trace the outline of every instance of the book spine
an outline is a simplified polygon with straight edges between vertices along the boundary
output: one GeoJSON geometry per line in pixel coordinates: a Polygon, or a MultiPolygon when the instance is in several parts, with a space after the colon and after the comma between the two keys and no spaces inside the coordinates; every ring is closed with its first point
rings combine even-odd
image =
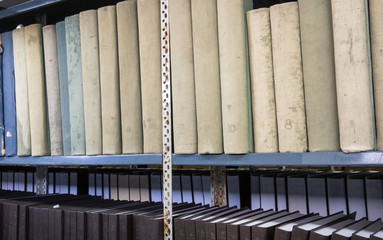
{"type": "Polygon", "coordinates": [[[139,175],[129,175],[129,190],[130,200],[133,201],[140,201],[140,182],[139,175]]]}
{"type": "Polygon", "coordinates": [[[151,200],[150,197],[149,178],[149,175],[145,174],[139,176],[140,184],[140,200],[143,201],[147,201],[149,202],[151,200]]]}
{"type": "Polygon", "coordinates": [[[221,88],[219,68],[218,32],[217,11],[217,0],[191,0],[192,22],[194,71],[195,81],[196,105],[198,140],[198,153],[203,154],[209,153],[212,154],[219,154],[223,152],[222,121],[221,98],[221,88]]]}
{"type": "Polygon", "coordinates": [[[356,212],[356,220],[358,220],[367,216],[366,211],[366,198],[365,194],[366,192],[365,188],[364,177],[353,179],[349,177],[348,177],[346,181],[347,187],[347,203],[349,211],[350,212],[356,212]]]}
{"type": "Polygon", "coordinates": [[[122,151],[121,146],[121,121],[120,112],[119,67],[118,56],[117,31],[116,6],[107,6],[98,9],[99,48],[100,52],[100,77],[101,93],[102,115],[102,136],[103,154],[121,154],[122,151]]]}
{"type": "Polygon", "coordinates": [[[46,82],[48,109],[49,126],[50,142],[50,147],[51,155],[63,155],[62,132],[61,108],[60,99],[60,90],[59,79],[58,64],[57,45],[56,30],[55,25],[50,25],[43,28],[44,55],[46,82]]]}
{"type": "Polygon", "coordinates": [[[102,154],[102,134],[101,111],[101,100],[100,77],[99,48],[97,10],[90,10],[79,13],[80,22],[81,42],[82,77],[83,87],[84,109],[85,132],[86,146],[86,155],[98,155],[102,154]]]}
{"type": "Polygon", "coordinates": [[[170,32],[171,32],[170,41],[172,65],[171,64],[172,76],[172,96],[173,118],[174,152],[178,154],[193,154],[197,153],[197,132],[196,107],[194,75],[193,50],[191,7],[191,0],[172,0],[169,2],[170,32]]]}
{"type": "Polygon", "coordinates": [[[224,145],[224,152],[230,154],[239,154],[253,152],[253,143],[251,114],[250,87],[250,80],[248,72],[248,66],[246,26],[245,10],[248,0],[238,0],[230,1],[218,0],[217,3],[219,54],[221,82],[222,106],[222,118],[224,145]]]}
{"type": "Polygon", "coordinates": [[[249,41],[250,65],[251,78],[252,98],[253,121],[254,137],[254,151],[260,153],[267,153],[278,152],[278,143],[276,114],[274,81],[272,52],[271,39],[270,12],[267,7],[247,12],[248,35],[249,41]]]}
{"type": "Polygon", "coordinates": [[[307,194],[308,208],[308,212],[312,213],[310,212],[318,213],[322,216],[327,216],[328,214],[328,210],[327,201],[328,203],[327,194],[328,192],[326,186],[326,180],[324,177],[320,177],[316,178],[314,177],[310,178],[311,177],[307,178],[307,194]]]}
{"type": "Polygon", "coordinates": [[[110,177],[110,198],[114,200],[118,200],[118,177],[117,173],[113,173],[113,175],[111,172],[110,177]]]}
{"type": "Polygon", "coordinates": [[[4,47],[1,39],[2,35],[0,35],[0,79],[0,156],[4,156],[5,155],[5,151],[4,132],[4,112],[3,93],[3,63],[2,65],[3,59],[4,47]]]}
{"type": "Polygon", "coordinates": [[[343,152],[354,152],[374,150],[374,130],[373,105],[371,101],[370,82],[371,82],[369,64],[370,60],[369,55],[369,42],[367,26],[367,11],[364,0],[349,1],[345,0],[331,0],[332,7],[334,46],[336,81],[340,139],[340,145],[343,152]]]}
{"type": "Polygon", "coordinates": [[[377,220],[382,216],[383,212],[383,189],[383,178],[381,174],[380,177],[376,178],[372,177],[368,177],[365,179],[366,195],[367,217],[369,221],[373,221],[377,220]]]}
{"type": "Polygon", "coordinates": [[[12,32],[8,32],[1,34],[3,51],[2,58],[3,58],[2,65],[3,102],[4,116],[4,132],[1,136],[5,139],[3,141],[5,149],[5,156],[13,156],[17,155],[17,150],[16,111],[15,83],[14,69],[13,42],[12,32]]]}
{"type": "Polygon", "coordinates": [[[301,0],[299,3],[299,11],[303,67],[306,113],[307,121],[308,147],[309,151],[340,151],[339,134],[335,72],[333,34],[332,27],[331,4],[331,0],[301,0]]]}
{"type": "Polygon", "coordinates": [[[60,86],[60,102],[61,106],[62,126],[63,150],[63,155],[71,155],[71,145],[70,124],[69,103],[68,80],[67,60],[66,45],[65,22],[61,21],[56,24],[57,49],[58,59],[59,78],[60,86]]]}
{"type": "Polygon", "coordinates": [[[119,174],[118,177],[118,194],[119,200],[130,200],[130,190],[129,175],[125,174],[119,174]]]}
{"type": "Polygon", "coordinates": [[[162,153],[162,100],[161,77],[161,51],[160,2],[157,0],[141,0],[137,2],[138,18],[140,61],[141,84],[142,104],[143,132],[143,137],[144,153],[162,153]]]}
{"type": "Polygon", "coordinates": [[[118,51],[119,59],[120,95],[121,115],[122,153],[125,154],[138,154],[143,152],[143,135],[142,122],[141,99],[140,63],[138,31],[137,2],[136,0],[131,1],[125,1],[117,3],[116,7],[117,15],[118,51]]]}
{"type": "Polygon", "coordinates": [[[77,14],[66,18],[65,20],[67,55],[68,83],[69,100],[71,144],[71,155],[83,155],[86,153],[85,148],[85,131],[84,116],[83,93],[82,75],[81,56],[81,47],[80,32],[79,15],[77,14]]]}
{"type": "MultiPolygon", "coordinates": [[[[150,193],[151,199],[149,199],[153,202],[162,202],[161,184],[161,175],[153,174],[151,175],[150,176],[150,193]]],[[[194,185],[193,186],[194,188],[194,185]]]]}
{"type": "Polygon", "coordinates": [[[377,146],[376,150],[383,151],[383,99],[381,93],[383,90],[382,79],[383,81],[383,68],[381,67],[383,63],[383,56],[381,55],[381,51],[383,48],[383,35],[382,31],[383,23],[383,6],[380,1],[374,0],[369,0],[369,7],[370,28],[371,44],[372,66],[374,92],[375,116],[376,124],[377,146]]]}
{"type": "Polygon", "coordinates": [[[31,136],[31,142],[32,156],[40,156],[49,155],[49,137],[48,132],[46,94],[44,67],[43,47],[42,28],[41,24],[35,24],[25,27],[26,60],[27,66],[28,93],[31,136]]]}
{"type": "Polygon", "coordinates": [[[30,124],[29,111],[28,94],[27,71],[26,57],[25,42],[25,31],[23,27],[13,31],[13,45],[14,61],[15,91],[16,107],[17,129],[17,155],[22,156],[31,155],[31,139],[30,124]]]}
{"type": "Polygon", "coordinates": [[[272,35],[273,62],[276,102],[278,131],[279,147],[279,152],[305,152],[307,148],[306,119],[305,110],[301,54],[298,6],[297,2],[274,5],[270,9],[270,15],[272,35]]]}
{"type": "MultiPolygon", "coordinates": [[[[328,213],[330,214],[334,214],[340,211],[342,211],[345,213],[349,212],[348,211],[346,190],[346,183],[344,178],[327,178],[327,195],[328,213]]],[[[315,193],[318,194],[318,192],[315,193]]]]}
{"type": "Polygon", "coordinates": [[[299,177],[295,178],[291,177],[292,178],[287,178],[288,183],[287,184],[288,193],[287,191],[288,204],[288,208],[290,212],[298,211],[303,214],[308,214],[307,199],[307,186],[306,179],[303,177],[299,177]]]}

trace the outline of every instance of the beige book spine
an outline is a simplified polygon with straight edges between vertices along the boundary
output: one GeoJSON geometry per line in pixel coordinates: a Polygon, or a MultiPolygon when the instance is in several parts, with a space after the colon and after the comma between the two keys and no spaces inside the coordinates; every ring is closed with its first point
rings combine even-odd
{"type": "Polygon", "coordinates": [[[137,1],[135,0],[119,2],[116,6],[117,14],[118,47],[119,59],[120,93],[121,115],[122,145],[122,154],[138,154],[143,152],[143,135],[142,122],[141,99],[140,63],[138,31],[137,6],[137,1]]]}
{"type": "Polygon", "coordinates": [[[223,152],[222,120],[221,99],[221,91],[219,67],[218,33],[217,10],[217,4],[216,0],[191,0],[192,20],[193,48],[195,84],[198,143],[198,153],[203,154],[218,154],[223,152]]]}
{"type": "Polygon", "coordinates": [[[256,153],[269,153],[278,152],[278,142],[276,114],[275,91],[274,85],[273,64],[271,38],[270,13],[269,8],[262,8],[247,12],[248,35],[249,41],[250,65],[252,96],[253,122],[254,136],[254,148],[256,153]]]}
{"type": "Polygon", "coordinates": [[[299,0],[299,10],[301,39],[305,97],[307,123],[308,141],[308,148],[310,152],[321,151],[340,151],[338,115],[336,89],[334,51],[332,23],[331,4],[331,0],[299,0]]]}
{"type": "Polygon", "coordinates": [[[30,119],[32,156],[42,156],[50,154],[48,144],[49,138],[47,128],[47,115],[46,94],[43,53],[43,47],[42,28],[41,24],[34,24],[25,27],[26,60],[27,70],[28,88],[29,110],[30,119]]]}
{"type": "Polygon", "coordinates": [[[144,153],[162,153],[162,99],[161,76],[161,40],[160,17],[160,1],[156,0],[138,0],[137,4],[138,16],[140,60],[141,85],[142,103],[143,137],[144,153]]]}
{"type": "Polygon", "coordinates": [[[383,149],[383,97],[381,93],[383,92],[383,27],[383,6],[381,1],[377,0],[369,0],[370,26],[371,44],[372,64],[372,68],[374,89],[375,119],[376,120],[377,150],[382,151],[383,149]]]}
{"type": "Polygon", "coordinates": [[[44,57],[47,95],[48,114],[49,124],[50,148],[51,155],[63,155],[63,150],[62,125],[61,114],[60,91],[59,77],[58,64],[57,43],[56,36],[56,25],[49,25],[44,27],[43,28],[44,57]]]}
{"type": "Polygon", "coordinates": [[[197,152],[197,129],[196,108],[195,89],[194,74],[193,51],[192,25],[191,12],[191,0],[169,0],[169,9],[170,39],[171,57],[172,63],[171,67],[172,83],[173,130],[174,142],[174,152],[180,154],[193,154],[197,152]]]}
{"type": "Polygon", "coordinates": [[[107,6],[98,9],[99,44],[100,54],[100,72],[101,94],[102,116],[102,124],[103,154],[121,154],[121,119],[120,114],[119,81],[118,45],[117,40],[117,25],[116,10],[115,6],[107,6]]]}
{"type": "Polygon", "coordinates": [[[332,0],[332,9],[334,42],[335,64],[339,123],[340,137],[340,145],[343,152],[356,152],[374,150],[373,109],[371,99],[369,65],[369,46],[367,24],[367,12],[365,0],[332,0]]]}
{"type": "Polygon", "coordinates": [[[29,107],[28,92],[27,69],[26,61],[25,38],[25,28],[21,27],[13,31],[13,48],[14,54],[15,88],[16,107],[17,127],[17,156],[24,156],[31,155],[31,135],[30,128],[29,107]]]}
{"type": "Polygon", "coordinates": [[[303,84],[300,35],[299,30],[299,21],[298,6],[297,2],[292,2],[275,5],[270,8],[270,15],[272,36],[273,61],[277,117],[278,130],[279,152],[305,152],[307,149],[307,142],[305,108],[303,84]]]}
{"type": "Polygon", "coordinates": [[[245,12],[248,0],[233,0],[229,1],[223,0],[218,0],[217,3],[219,54],[221,83],[222,105],[222,120],[224,144],[224,152],[230,154],[240,154],[252,152],[253,148],[251,113],[250,86],[248,69],[246,18],[245,12]]]}
{"type": "Polygon", "coordinates": [[[86,11],[80,12],[79,17],[80,24],[81,46],[82,79],[83,87],[85,135],[86,155],[97,155],[102,154],[102,135],[101,112],[101,100],[100,79],[99,46],[97,10],[90,10],[86,11]]]}

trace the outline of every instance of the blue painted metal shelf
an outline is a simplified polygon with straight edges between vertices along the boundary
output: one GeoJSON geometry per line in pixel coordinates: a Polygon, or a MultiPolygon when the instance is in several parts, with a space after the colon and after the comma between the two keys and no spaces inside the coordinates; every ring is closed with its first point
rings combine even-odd
{"type": "Polygon", "coordinates": [[[31,1],[24,2],[0,11],[0,19],[13,16],[21,13],[33,10],[50,5],[56,3],[63,1],[64,0],[29,0],[31,1]]]}
{"type": "Polygon", "coordinates": [[[340,152],[307,152],[305,153],[253,153],[241,155],[225,155],[227,154],[219,155],[174,155],[173,160],[173,165],[210,165],[241,166],[294,166],[298,167],[303,166],[314,166],[318,167],[335,166],[353,166],[355,167],[360,166],[383,167],[383,152],[368,152],[348,154],[340,152]]]}
{"type": "MultiPolygon", "coordinates": [[[[383,167],[383,152],[368,152],[348,154],[340,152],[317,152],[315,153],[273,153],[267,154],[253,153],[241,155],[229,155],[225,154],[217,155],[173,155],[173,165],[190,165],[213,166],[293,166],[300,167],[304,166],[321,167],[332,166],[355,167],[363,166],[364,167],[383,167]]],[[[132,165],[162,165],[162,154],[141,154],[139,155],[111,155],[89,156],[54,156],[32,157],[0,157],[0,165],[40,165],[63,166],[79,166],[83,165],[92,166],[108,165],[109,166],[132,165]]]]}
{"type": "Polygon", "coordinates": [[[51,156],[33,157],[29,156],[23,157],[0,157],[0,165],[39,165],[62,166],[93,166],[106,165],[110,166],[129,165],[162,165],[162,154],[141,154],[139,155],[109,155],[87,156],[51,156]]]}

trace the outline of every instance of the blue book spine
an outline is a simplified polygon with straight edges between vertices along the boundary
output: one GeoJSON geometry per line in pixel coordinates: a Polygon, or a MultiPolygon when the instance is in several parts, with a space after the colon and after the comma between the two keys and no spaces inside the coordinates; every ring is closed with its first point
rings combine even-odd
{"type": "Polygon", "coordinates": [[[98,173],[95,175],[96,179],[95,178],[96,184],[95,195],[98,196],[102,197],[103,190],[102,185],[102,175],[101,173],[98,173]]]}
{"type": "Polygon", "coordinates": [[[48,175],[48,194],[53,194],[55,193],[54,188],[55,190],[54,182],[55,184],[54,180],[55,174],[54,172],[49,172],[48,175]]]}
{"type": "Polygon", "coordinates": [[[73,195],[77,195],[77,190],[78,192],[77,185],[78,177],[77,172],[71,172],[69,173],[70,181],[70,186],[69,193],[73,195]]]}
{"type": "Polygon", "coordinates": [[[88,195],[95,196],[96,194],[96,190],[95,177],[95,173],[89,173],[88,177],[89,177],[88,193],[88,195]]]}
{"type": "Polygon", "coordinates": [[[71,155],[71,142],[70,125],[69,102],[68,81],[67,58],[66,41],[65,26],[65,22],[61,21],[56,24],[57,51],[58,53],[59,78],[60,86],[60,93],[62,124],[63,149],[64,155],[71,155]]]}
{"type": "MultiPolygon", "coordinates": [[[[0,155],[3,156],[4,156],[5,152],[4,143],[4,129],[5,131],[4,124],[4,117],[3,94],[3,79],[2,68],[3,70],[2,64],[3,50],[3,46],[0,44],[0,63],[1,61],[0,68],[0,155]]],[[[0,43],[1,43],[1,37],[0,39],[0,43]]]]}
{"type": "MultiPolygon", "coordinates": [[[[2,143],[5,147],[5,156],[13,156],[17,155],[17,143],[16,120],[16,110],[15,91],[14,68],[13,51],[13,47],[12,32],[7,32],[2,34],[1,33],[3,49],[4,51],[2,57],[2,72],[3,82],[2,87],[3,91],[4,121],[0,118],[1,131],[2,143]]],[[[0,103],[0,109],[2,104],[0,103]]],[[[2,116],[2,110],[0,114],[2,116]]]]}
{"type": "Polygon", "coordinates": [[[71,139],[71,155],[83,155],[86,153],[85,146],[85,127],[84,114],[83,97],[82,74],[81,51],[79,14],[68,17],[65,18],[66,39],[67,55],[68,81],[69,100],[71,139]]]}

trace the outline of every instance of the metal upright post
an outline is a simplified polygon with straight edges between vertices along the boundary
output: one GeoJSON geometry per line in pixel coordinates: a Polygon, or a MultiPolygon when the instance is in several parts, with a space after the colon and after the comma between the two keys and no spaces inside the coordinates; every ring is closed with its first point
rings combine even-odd
{"type": "Polygon", "coordinates": [[[36,193],[39,194],[47,194],[48,176],[48,167],[46,166],[37,166],[36,169],[36,182],[37,180],[36,189],[36,193]]]}
{"type": "Polygon", "coordinates": [[[164,240],[173,240],[172,201],[172,139],[171,104],[171,87],[170,64],[170,56],[169,52],[170,48],[169,39],[168,4],[168,0],[161,0],[161,53],[162,75],[162,98],[163,134],[163,192],[164,190],[163,199],[164,229],[164,240]]]}
{"type": "Polygon", "coordinates": [[[217,206],[222,207],[227,205],[226,192],[226,168],[223,166],[211,166],[210,168],[211,188],[211,205],[213,206],[217,206]]]}

